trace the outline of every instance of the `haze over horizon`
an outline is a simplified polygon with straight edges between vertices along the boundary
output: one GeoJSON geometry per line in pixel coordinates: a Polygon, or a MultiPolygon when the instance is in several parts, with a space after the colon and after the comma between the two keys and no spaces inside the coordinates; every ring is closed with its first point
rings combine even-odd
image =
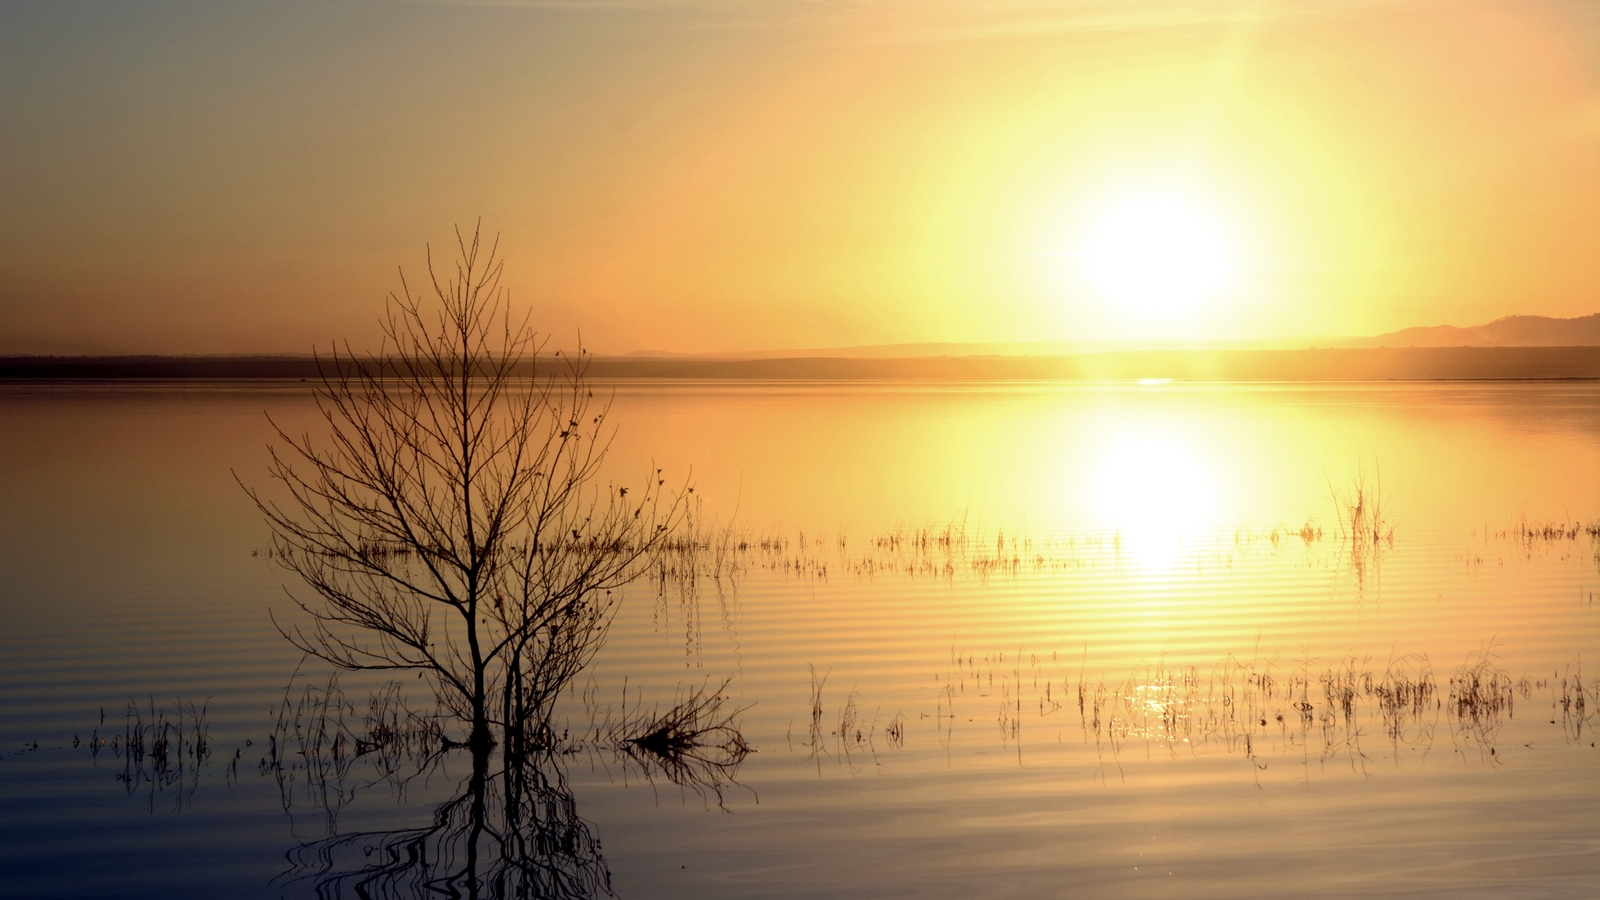
{"type": "Polygon", "coordinates": [[[939,342],[1257,340],[1313,335],[1375,335],[1417,326],[1476,326],[1512,314],[1575,317],[1594,313],[1600,284],[1600,7],[1577,0],[1438,2],[1154,2],[1126,11],[1091,2],[755,3],[715,0],[612,3],[96,3],[9,3],[0,14],[0,168],[0,353],[302,353],[337,338],[367,343],[398,265],[419,281],[424,242],[445,251],[453,222],[501,233],[508,285],[542,332],[613,354],[642,349],[699,353],[939,342]]]}

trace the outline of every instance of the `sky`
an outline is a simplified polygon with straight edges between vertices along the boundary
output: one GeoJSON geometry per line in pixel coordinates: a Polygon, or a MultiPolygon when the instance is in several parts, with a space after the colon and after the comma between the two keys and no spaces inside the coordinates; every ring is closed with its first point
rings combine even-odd
{"type": "Polygon", "coordinates": [[[560,346],[581,341],[596,352],[712,352],[913,342],[1260,338],[1373,334],[1416,325],[1473,325],[1511,314],[1578,316],[1600,311],[1600,5],[1589,0],[616,0],[552,2],[105,2],[0,0],[0,353],[302,353],[340,338],[367,347],[388,291],[425,274],[424,247],[447,256],[456,224],[498,234],[513,303],[560,346]]]}

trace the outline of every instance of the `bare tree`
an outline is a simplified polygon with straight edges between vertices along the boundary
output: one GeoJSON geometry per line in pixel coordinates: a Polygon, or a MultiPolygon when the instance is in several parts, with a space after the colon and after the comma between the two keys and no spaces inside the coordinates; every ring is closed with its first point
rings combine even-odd
{"type": "Polygon", "coordinates": [[[379,352],[359,357],[346,344],[319,362],[318,408],[329,429],[324,444],[273,425],[286,448],[271,447],[270,475],[287,493],[273,500],[245,486],[272,529],[275,557],[309,586],[311,597],[289,593],[310,621],[277,627],[299,649],[343,669],[414,669],[429,675],[445,707],[471,725],[467,743],[481,751],[494,743],[491,724],[520,746],[530,725],[542,729],[559,690],[593,658],[611,622],[619,589],[640,573],[683,516],[685,493],[667,491],[658,469],[633,489],[599,481],[609,442],[609,399],[596,399],[586,379],[588,356],[554,354],[554,374],[539,372],[541,343],[525,319],[513,320],[495,242],[484,248],[477,228],[469,237],[456,230],[458,257],[442,279],[428,253],[429,292],[414,295],[401,271],[401,292],[389,294],[379,352]]]}

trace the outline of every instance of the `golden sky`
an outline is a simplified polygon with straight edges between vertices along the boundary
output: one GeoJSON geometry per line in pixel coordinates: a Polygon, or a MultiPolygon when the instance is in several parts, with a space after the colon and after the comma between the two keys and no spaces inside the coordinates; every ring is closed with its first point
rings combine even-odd
{"type": "Polygon", "coordinates": [[[1076,0],[636,0],[632,2],[60,2],[0,6],[0,352],[302,352],[338,336],[364,341],[401,264],[419,271],[423,245],[480,216],[501,238],[514,299],[563,344],[579,331],[592,350],[714,351],[908,342],[1267,337],[1375,333],[1420,324],[1472,325],[1514,313],[1573,316],[1600,311],[1600,6],[1589,0],[1242,0],[1235,2],[1076,0]],[[1151,251],[1174,278],[1128,282],[1118,228],[1141,234],[1170,225],[1151,251]]]}

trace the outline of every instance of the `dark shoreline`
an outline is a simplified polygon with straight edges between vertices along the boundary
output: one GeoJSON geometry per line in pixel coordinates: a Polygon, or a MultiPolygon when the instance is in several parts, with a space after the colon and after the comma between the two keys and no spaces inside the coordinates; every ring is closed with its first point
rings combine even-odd
{"type": "MultiPolygon", "coordinates": [[[[1295,382],[1485,380],[1600,380],[1600,346],[1560,347],[1347,348],[1292,350],[1127,351],[1047,357],[999,356],[980,357],[713,359],[592,358],[587,374],[597,379],[788,381],[1132,381],[1161,378],[1176,381],[1280,381],[1295,382]]],[[[311,380],[318,378],[317,361],[309,356],[126,356],[72,357],[0,356],[0,382],[66,381],[311,380]]],[[[527,372],[554,373],[563,369],[563,360],[544,358],[527,372]]]]}

